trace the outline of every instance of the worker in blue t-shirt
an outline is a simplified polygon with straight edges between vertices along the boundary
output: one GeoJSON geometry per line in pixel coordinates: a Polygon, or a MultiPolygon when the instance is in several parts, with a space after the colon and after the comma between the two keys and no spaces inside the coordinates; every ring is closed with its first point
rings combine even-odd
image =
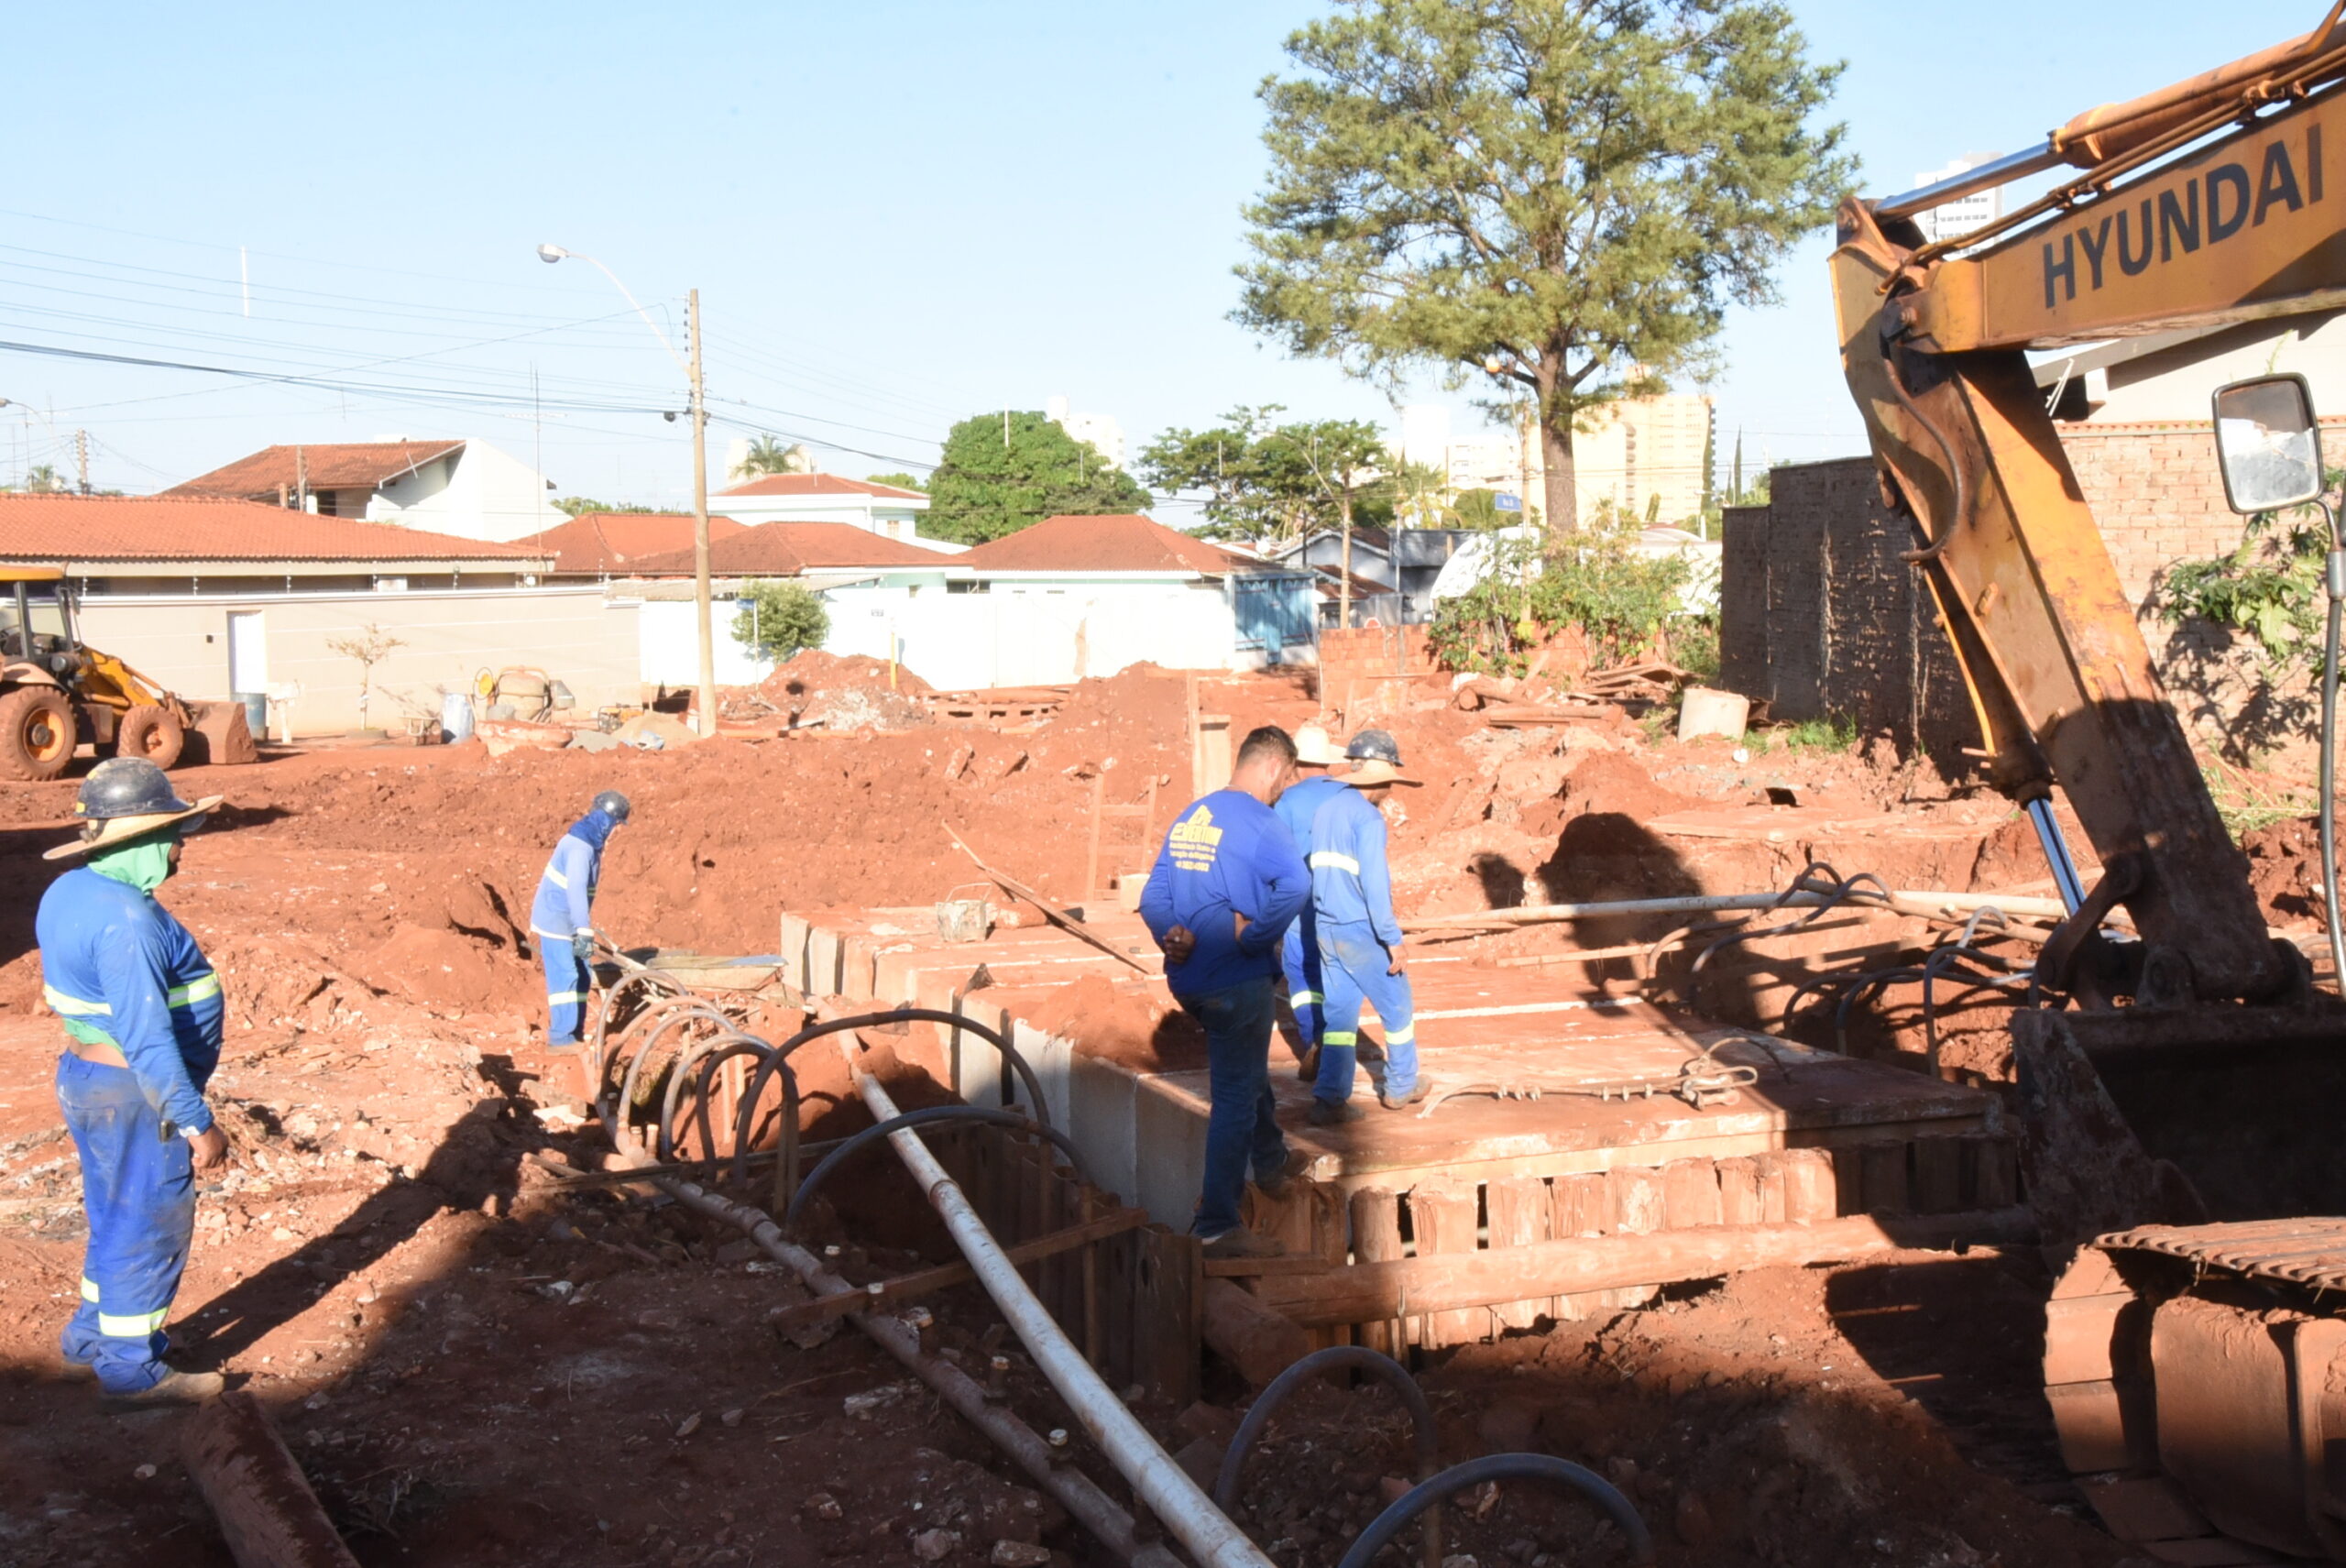
{"type": "Polygon", "coordinates": [[[1321,1061],[1314,1085],[1314,1122],[1330,1123],[1356,1119],[1363,1113],[1348,1104],[1354,1080],[1359,1023],[1364,1001],[1374,1006],[1384,1030],[1386,1069],[1379,1100],[1388,1110],[1399,1110],[1425,1097],[1426,1086],[1418,1074],[1412,991],[1405,970],[1403,935],[1393,910],[1387,851],[1387,835],[1380,806],[1394,787],[1420,783],[1401,773],[1398,746],[1387,732],[1372,729],[1356,734],[1345,751],[1355,767],[1336,778],[1347,787],[1319,807],[1311,829],[1312,902],[1323,985],[1321,1061]]]}
{"type": "Polygon", "coordinates": [[[1288,1157],[1267,1075],[1281,939],[1310,897],[1310,873],[1273,807],[1294,777],[1297,747],[1285,730],[1265,726],[1247,734],[1239,750],[1229,785],[1186,806],[1172,824],[1144,889],[1139,912],[1165,954],[1167,981],[1176,1000],[1204,1029],[1208,1044],[1210,1102],[1202,1188],[1193,1225],[1211,1257],[1266,1255],[1281,1251],[1277,1244],[1244,1230],[1238,1211],[1250,1167],[1258,1184],[1274,1192],[1284,1184],[1288,1157]]]}
{"type": "MultiPolygon", "coordinates": [[[[1288,992],[1289,1005],[1300,1037],[1299,1076],[1308,1082],[1315,1079],[1321,1030],[1321,977],[1313,912],[1310,905],[1288,929],[1282,947],[1282,963],[1288,992]]],[[[1321,805],[1346,787],[1326,771],[1342,758],[1319,725],[1304,725],[1296,731],[1298,779],[1283,792],[1273,808],[1309,865],[1311,822],[1321,805]]],[[[1324,1124],[1317,1103],[1310,1118],[1314,1125],[1324,1124]]]]}

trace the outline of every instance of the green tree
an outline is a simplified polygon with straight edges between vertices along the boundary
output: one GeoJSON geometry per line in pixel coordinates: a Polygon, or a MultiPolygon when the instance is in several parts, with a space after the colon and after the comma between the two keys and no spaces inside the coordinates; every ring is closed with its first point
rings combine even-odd
{"type": "Polygon", "coordinates": [[[1342,527],[1348,505],[1355,522],[1389,521],[1395,510],[1396,487],[1383,467],[1389,460],[1377,427],[1365,422],[1332,420],[1277,423],[1281,404],[1233,408],[1220,425],[1199,432],[1178,427],[1166,430],[1138,457],[1142,475],[1160,491],[1202,494],[1207,525],[1198,532],[1211,537],[1285,543],[1320,528],[1342,527]]]}
{"type": "Polygon", "coordinates": [[[928,486],[908,473],[897,472],[866,475],[866,482],[926,493],[928,486]]]}
{"type": "Polygon", "coordinates": [[[1448,367],[1454,385],[1478,370],[1498,383],[1487,406],[1501,412],[1528,397],[1535,405],[1544,459],[1547,525],[1560,534],[1576,528],[1572,448],[1576,421],[1607,401],[1657,392],[1671,374],[1705,368],[1727,304],[1773,302],[1772,268],[1797,237],[1825,221],[1857,167],[1840,149],[1844,127],[1808,124],[1830,95],[1840,67],[1812,65],[1789,12],[1772,0],[1339,0],[1340,10],[1289,35],[1286,47],[1300,73],[1263,83],[1270,168],[1266,192],[1245,212],[1253,228],[1235,320],[1302,353],[1393,386],[1428,362],[1448,367]]]}
{"type": "Polygon", "coordinates": [[[830,630],[828,609],[820,596],[800,583],[758,579],[745,583],[740,596],[745,601],[736,613],[731,630],[736,641],[779,662],[785,661],[805,650],[822,646],[830,630]]]}
{"type": "Polygon", "coordinates": [[[37,494],[57,494],[66,492],[71,487],[53,465],[41,464],[32,466],[27,471],[24,490],[37,494]]]}
{"type": "Polygon", "coordinates": [[[614,503],[580,496],[556,498],[553,505],[571,518],[588,513],[647,514],[655,513],[662,509],[630,503],[614,503]]]}
{"type": "Polygon", "coordinates": [[[952,426],[927,489],[932,500],[922,528],[926,537],[973,544],[1005,536],[1052,515],[1107,515],[1139,512],[1153,504],[1150,493],[1087,443],[1076,440],[1040,411],[1008,411],[976,415],[952,426]]]}

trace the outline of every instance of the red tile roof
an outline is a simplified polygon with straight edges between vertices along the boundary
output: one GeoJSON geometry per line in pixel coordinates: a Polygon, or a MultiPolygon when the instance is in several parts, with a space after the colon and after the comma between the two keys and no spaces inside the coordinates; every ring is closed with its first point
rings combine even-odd
{"type": "MultiPolygon", "coordinates": [[[[851,524],[823,521],[777,521],[746,529],[711,545],[711,571],[726,576],[794,576],[806,571],[880,567],[942,567],[961,563],[962,558],[883,537],[851,524]]],[[[686,549],[630,562],[630,571],[645,576],[684,575],[694,571],[693,553],[686,549]]]]}
{"type": "Polygon", "coordinates": [[[378,487],[422,465],[464,448],[463,440],[444,441],[273,445],[161,492],[170,497],[198,496],[275,499],[281,488],[290,492],[304,482],[311,491],[378,487]]]}
{"type": "Polygon", "coordinates": [[[1207,576],[1269,569],[1258,559],[1235,554],[1136,514],[1094,516],[1058,515],[958,555],[955,563],[977,571],[1105,572],[1192,572],[1207,576]]]}
{"type": "Polygon", "coordinates": [[[764,476],[729,488],[718,493],[729,496],[788,496],[861,495],[893,499],[926,500],[922,493],[895,487],[820,473],[764,476]]]}
{"type": "Polygon", "coordinates": [[[0,559],[39,562],[317,561],[375,562],[475,559],[532,565],[544,558],[543,552],[520,545],[491,543],[383,523],[323,517],[269,504],[225,499],[119,498],[0,494],[0,559]]]}
{"type": "MultiPolygon", "coordinates": [[[[590,512],[578,514],[566,522],[514,543],[554,557],[554,573],[586,575],[620,572],[646,557],[693,549],[693,519],[690,514],[590,512]]],[[[708,530],[713,543],[744,532],[746,526],[729,518],[711,516],[708,530]]]]}

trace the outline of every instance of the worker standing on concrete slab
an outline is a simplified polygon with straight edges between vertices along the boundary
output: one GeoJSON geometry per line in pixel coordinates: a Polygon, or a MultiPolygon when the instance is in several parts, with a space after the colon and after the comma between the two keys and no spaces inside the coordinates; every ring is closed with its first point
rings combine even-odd
{"type": "Polygon", "coordinates": [[[1177,1001],[1204,1029],[1208,1045],[1210,1100],[1202,1186],[1193,1226],[1210,1257],[1264,1255],[1282,1249],[1244,1229],[1238,1210],[1250,1168],[1258,1184],[1273,1190],[1284,1182],[1288,1157],[1269,1083],[1268,1056],[1283,938],[1310,898],[1310,872],[1273,808],[1293,779],[1298,750],[1283,729],[1263,726],[1244,738],[1228,786],[1195,801],[1176,817],[1145,886],[1139,912],[1166,955],[1166,979],[1177,1001]]]}
{"type": "Polygon", "coordinates": [[[1319,807],[1311,829],[1312,905],[1324,986],[1320,1069],[1314,1084],[1313,1124],[1325,1124],[1358,1118],[1362,1113],[1349,1104],[1355,1074],[1359,1023],[1364,1001],[1374,1005],[1384,1029],[1386,1065],[1380,1100],[1387,1109],[1398,1110],[1423,1098],[1427,1088],[1418,1076],[1412,991],[1404,969],[1403,935],[1393,910],[1387,853],[1387,830],[1380,807],[1394,787],[1420,783],[1402,774],[1398,744],[1387,731],[1369,729],[1357,734],[1345,750],[1354,770],[1335,777],[1347,787],[1319,807]]]}
{"type": "Polygon", "coordinates": [[[74,807],[84,825],[79,840],[47,851],[45,859],[84,858],[45,890],[35,921],[45,998],[69,1036],[55,1080],[58,1099],[80,1160],[87,1234],[78,1309],[60,1338],[67,1376],[94,1376],[109,1409],[137,1409],[191,1403],[221,1391],[221,1374],[175,1370],[161,1359],[170,1343],[163,1328],[187,1261],[194,1220],[193,1174],[225,1166],[229,1147],[202,1094],[221,1056],[225,1009],[220,981],[190,933],[153,895],[179,866],[181,839],[223,797],[183,802],[161,769],[146,759],[120,758],[102,762],[83,782],[74,807]]]}
{"type": "MultiPolygon", "coordinates": [[[[1298,777],[1279,796],[1274,809],[1309,865],[1311,821],[1321,805],[1346,787],[1326,772],[1342,758],[1323,729],[1315,724],[1301,726],[1295,733],[1298,777]]],[[[1309,904],[1283,938],[1282,959],[1290,1006],[1300,1037],[1299,1076],[1310,1082],[1316,1074],[1321,1026],[1321,970],[1312,908],[1309,904]]]]}
{"type": "Polygon", "coordinates": [[[571,827],[558,843],[542,876],[532,906],[531,929],[538,938],[549,998],[548,1049],[573,1050],[582,1044],[582,1026],[589,989],[594,932],[591,912],[606,844],[611,833],[628,821],[631,808],[628,798],[615,790],[597,793],[587,814],[571,827]]]}

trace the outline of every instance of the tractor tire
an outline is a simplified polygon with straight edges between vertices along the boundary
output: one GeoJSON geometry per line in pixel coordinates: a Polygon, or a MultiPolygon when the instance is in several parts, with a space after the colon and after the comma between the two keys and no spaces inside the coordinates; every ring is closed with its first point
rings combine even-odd
{"type": "Polygon", "coordinates": [[[34,685],[22,687],[0,696],[0,774],[27,781],[49,781],[62,776],[71,762],[78,740],[74,712],[69,696],[54,687],[34,685]]]}
{"type": "Polygon", "coordinates": [[[175,714],[157,705],[146,704],[131,707],[116,727],[115,755],[146,759],[167,770],[176,764],[183,752],[185,741],[184,726],[175,714]]]}

